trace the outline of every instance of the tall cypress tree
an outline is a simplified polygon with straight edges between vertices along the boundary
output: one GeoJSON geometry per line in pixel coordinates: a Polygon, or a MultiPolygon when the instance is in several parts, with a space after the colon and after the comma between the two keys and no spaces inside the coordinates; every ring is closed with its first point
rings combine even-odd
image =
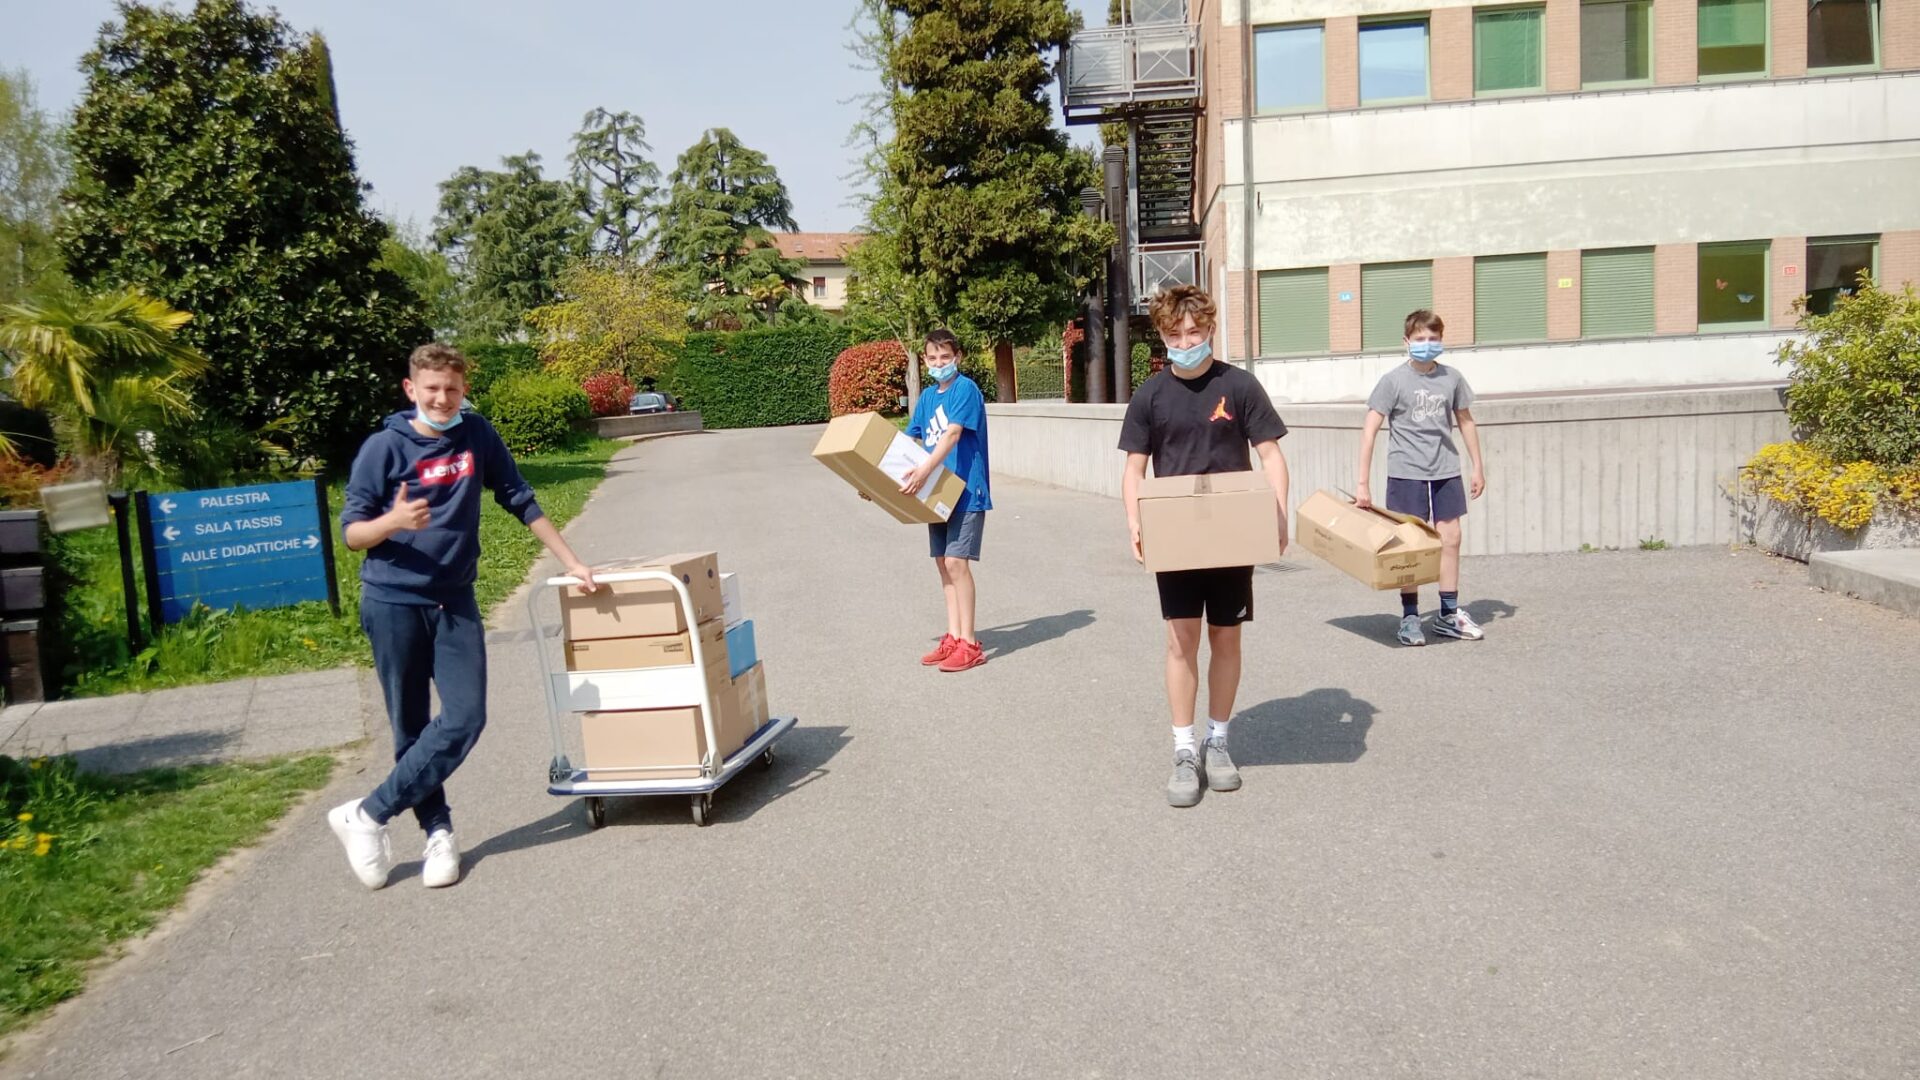
{"type": "Polygon", "coordinates": [[[706,131],[700,140],[681,155],[670,179],[670,197],[659,214],[656,260],[693,307],[692,324],[705,328],[734,328],[756,321],[771,322],[783,308],[805,308],[790,290],[800,285],[798,262],[781,257],[768,229],[797,230],[787,189],[764,154],[743,145],[729,129],[721,128],[706,131]]]}

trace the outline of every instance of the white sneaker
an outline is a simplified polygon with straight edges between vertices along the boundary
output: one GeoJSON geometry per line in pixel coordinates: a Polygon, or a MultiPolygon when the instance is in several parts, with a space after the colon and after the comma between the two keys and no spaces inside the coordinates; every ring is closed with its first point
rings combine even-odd
{"type": "Polygon", "coordinates": [[[374,822],[362,809],[362,800],[357,799],[332,809],[327,815],[329,825],[344,846],[352,871],[368,889],[379,889],[386,883],[392,866],[391,844],[386,827],[374,822]]]}
{"type": "Polygon", "coordinates": [[[429,888],[438,888],[453,885],[459,880],[461,871],[461,855],[454,835],[450,830],[440,829],[430,834],[425,845],[422,873],[423,884],[429,888]]]}

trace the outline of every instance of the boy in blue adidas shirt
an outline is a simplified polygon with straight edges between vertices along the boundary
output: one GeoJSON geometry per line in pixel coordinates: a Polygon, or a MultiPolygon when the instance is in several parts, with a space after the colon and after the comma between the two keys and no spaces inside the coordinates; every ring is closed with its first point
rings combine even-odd
{"type": "Polygon", "coordinates": [[[912,472],[901,486],[902,493],[916,494],[943,464],[965,482],[966,488],[946,522],[929,525],[930,548],[945,596],[948,624],[946,633],[932,651],[922,657],[922,663],[953,674],[987,662],[975,633],[975,584],[971,566],[980,556],[986,513],[991,507],[986,420],[983,395],[975,382],[957,370],[963,350],[955,334],[941,328],[927,334],[922,355],[929,381],[916,403],[906,433],[929,451],[928,461],[912,472]]]}

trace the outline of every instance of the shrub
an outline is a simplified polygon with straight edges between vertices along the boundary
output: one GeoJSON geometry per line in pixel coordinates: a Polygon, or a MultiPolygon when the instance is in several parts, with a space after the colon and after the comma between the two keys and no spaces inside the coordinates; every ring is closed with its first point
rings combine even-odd
{"type": "Polygon", "coordinates": [[[836,325],[811,325],[728,332],[700,332],[689,334],[678,359],[661,380],[661,389],[686,400],[682,407],[699,411],[707,428],[735,428],[820,423],[829,418],[828,382],[834,357],[848,344],[846,329],[836,325]]]}
{"type": "Polygon", "coordinates": [[[1838,462],[1815,446],[1790,441],[1764,446],[1748,463],[1746,477],[1748,489],[1786,505],[1807,518],[1818,518],[1846,532],[1861,528],[1870,522],[1883,497],[1908,513],[1920,512],[1920,465],[1890,467],[1868,462],[1838,462]]]}
{"type": "Polygon", "coordinates": [[[1910,284],[1897,294],[1881,290],[1863,276],[1861,287],[1850,297],[1842,297],[1828,315],[1808,315],[1802,301],[1800,326],[1807,336],[1781,345],[1777,360],[1791,368],[1787,414],[1806,442],[1835,461],[1897,466],[1920,463],[1920,301],[1910,284]]]}
{"type": "Polygon", "coordinates": [[[476,343],[457,346],[469,360],[468,385],[469,397],[476,400],[484,396],[494,383],[512,375],[541,371],[542,367],[535,345],[524,343],[476,343]]]}
{"type": "Polygon", "coordinates": [[[622,415],[628,411],[635,389],[622,373],[608,372],[590,377],[583,382],[582,388],[587,395],[593,415],[599,417],[622,415]]]}
{"type": "Polygon", "coordinates": [[[510,376],[494,384],[480,404],[480,410],[493,424],[509,448],[516,454],[535,453],[555,449],[567,443],[593,416],[587,392],[560,376],[543,373],[524,373],[510,376]]]}
{"type": "Polygon", "coordinates": [[[906,353],[897,340],[885,340],[851,346],[841,352],[832,364],[829,382],[830,413],[835,416],[871,411],[893,416],[901,410],[900,401],[906,391],[906,353]]]}
{"type": "Polygon", "coordinates": [[[51,468],[43,467],[28,458],[0,453],[0,508],[33,508],[39,505],[39,491],[44,486],[63,483],[71,478],[72,462],[62,462],[51,468]]]}

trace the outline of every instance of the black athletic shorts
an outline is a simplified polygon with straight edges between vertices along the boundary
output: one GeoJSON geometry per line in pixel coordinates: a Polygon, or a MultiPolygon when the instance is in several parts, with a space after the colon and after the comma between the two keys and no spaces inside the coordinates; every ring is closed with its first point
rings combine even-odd
{"type": "Polygon", "coordinates": [[[1252,620],[1253,614],[1252,566],[1165,572],[1156,574],[1163,618],[1168,620],[1205,618],[1210,626],[1231,627],[1252,620]]]}

